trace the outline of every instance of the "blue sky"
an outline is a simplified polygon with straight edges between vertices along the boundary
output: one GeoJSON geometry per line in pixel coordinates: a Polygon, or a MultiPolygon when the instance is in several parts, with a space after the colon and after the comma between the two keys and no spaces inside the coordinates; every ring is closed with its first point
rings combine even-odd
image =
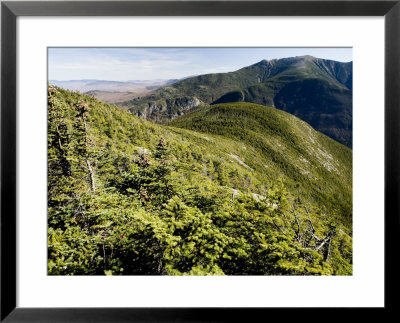
{"type": "Polygon", "coordinates": [[[270,59],[306,55],[345,62],[352,61],[352,48],[347,48],[48,48],[48,74],[49,80],[70,80],[91,79],[120,81],[139,80],[172,79],[201,74],[233,71],[260,61],[264,59],[270,59]]]}

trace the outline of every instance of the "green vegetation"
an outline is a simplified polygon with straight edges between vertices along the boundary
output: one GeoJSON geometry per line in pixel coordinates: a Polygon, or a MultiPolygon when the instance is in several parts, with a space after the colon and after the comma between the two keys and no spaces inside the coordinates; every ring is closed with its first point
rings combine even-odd
{"type": "Polygon", "coordinates": [[[242,103],[214,105],[177,119],[169,125],[156,125],[115,107],[80,94],[50,87],[48,95],[48,274],[53,275],[313,275],[352,275],[352,257],[351,150],[319,133],[302,121],[284,112],[258,105],[242,103]]]}
{"type": "Polygon", "coordinates": [[[273,108],[247,103],[230,103],[212,106],[195,112],[171,122],[170,125],[195,131],[229,138],[230,142],[223,139],[221,148],[226,150],[228,154],[238,156],[248,167],[261,176],[260,182],[270,181],[270,179],[282,178],[287,188],[303,199],[314,201],[331,210],[340,207],[340,214],[348,218],[351,222],[352,203],[351,199],[352,183],[352,150],[313,130],[309,125],[293,116],[273,108]],[[300,190],[295,189],[301,186],[300,190]]]}
{"type": "Polygon", "coordinates": [[[305,121],[316,129],[349,147],[352,147],[352,91],[346,88],[329,83],[328,81],[316,78],[307,78],[287,81],[286,78],[283,82],[281,76],[272,78],[270,81],[237,91],[227,93],[213,103],[238,102],[249,102],[266,105],[273,106],[279,109],[290,113],[305,121]]]}
{"type": "Polygon", "coordinates": [[[117,104],[136,115],[144,117],[149,120],[162,123],[167,122],[206,105],[212,104],[238,102],[248,102],[274,107],[292,114],[305,121],[315,129],[349,147],[352,147],[352,62],[344,63],[307,56],[302,56],[269,61],[264,60],[250,66],[229,73],[207,74],[189,78],[159,89],[150,95],[117,104]]]}

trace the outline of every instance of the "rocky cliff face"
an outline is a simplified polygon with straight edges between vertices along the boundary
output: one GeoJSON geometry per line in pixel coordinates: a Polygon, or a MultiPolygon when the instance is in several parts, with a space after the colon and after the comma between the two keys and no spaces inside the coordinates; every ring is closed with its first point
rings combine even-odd
{"type": "Polygon", "coordinates": [[[163,122],[168,121],[174,119],[179,116],[183,115],[201,106],[202,102],[198,98],[194,97],[183,97],[181,98],[169,99],[161,101],[155,102],[149,102],[146,107],[142,105],[138,106],[131,107],[129,111],[138,116],[155,122],[163,122]]]}

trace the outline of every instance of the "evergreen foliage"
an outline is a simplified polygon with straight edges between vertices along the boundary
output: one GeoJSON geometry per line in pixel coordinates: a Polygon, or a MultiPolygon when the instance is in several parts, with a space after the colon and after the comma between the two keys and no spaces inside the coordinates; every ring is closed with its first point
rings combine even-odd
{"type": "Polygon", "coordinates": [[[80,94],[49,86],[48,93],[48,274],[53,275],[352,275],[351,178],[351,150],[320,134],[294,117],[279,111],[240,104],[214,106],[200,111],[206,126],[200,126],[199,114],[188,116],[170,126],[155,125],[117,108],[80,94]],[[295,161],[300,155],[309,160],[311,176],[301,174],[295,161]],[[325,164],[327,154],[336,160],[332,165],[339,171],[332,173],[325,164]],[[310,143],[310,133],[316,144],[310,152],[304,147],[310,143]],[[314,155],[318,148],[325,154],[314,155]]]}

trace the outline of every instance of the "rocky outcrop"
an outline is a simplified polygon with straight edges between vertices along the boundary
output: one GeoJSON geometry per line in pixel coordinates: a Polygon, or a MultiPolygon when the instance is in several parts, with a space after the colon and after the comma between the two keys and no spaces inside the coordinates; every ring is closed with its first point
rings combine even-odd
{"type": "Polygon", "coordinates": [[[202,102],[198,98],[194,97],[183,97],[181,98],[169,99],[161,101],[155,102],[150,102],[144,106],[135,106],[129,109],[132,113],[138,116],[152,121],[159,122],[163,122],[167,121],[172,120],[191,111],[200,106],[201,106],[202,102]]]}
{"type": "Polygon", "coordinates": [[[185,109],[191,109],[195,108],[199,106],[201,102],[196,97],[192,97],[190,98],[187,97],[183,98],[178,98],[174,100],[173,99],[173,104],[178,107],[185,109]]]}

